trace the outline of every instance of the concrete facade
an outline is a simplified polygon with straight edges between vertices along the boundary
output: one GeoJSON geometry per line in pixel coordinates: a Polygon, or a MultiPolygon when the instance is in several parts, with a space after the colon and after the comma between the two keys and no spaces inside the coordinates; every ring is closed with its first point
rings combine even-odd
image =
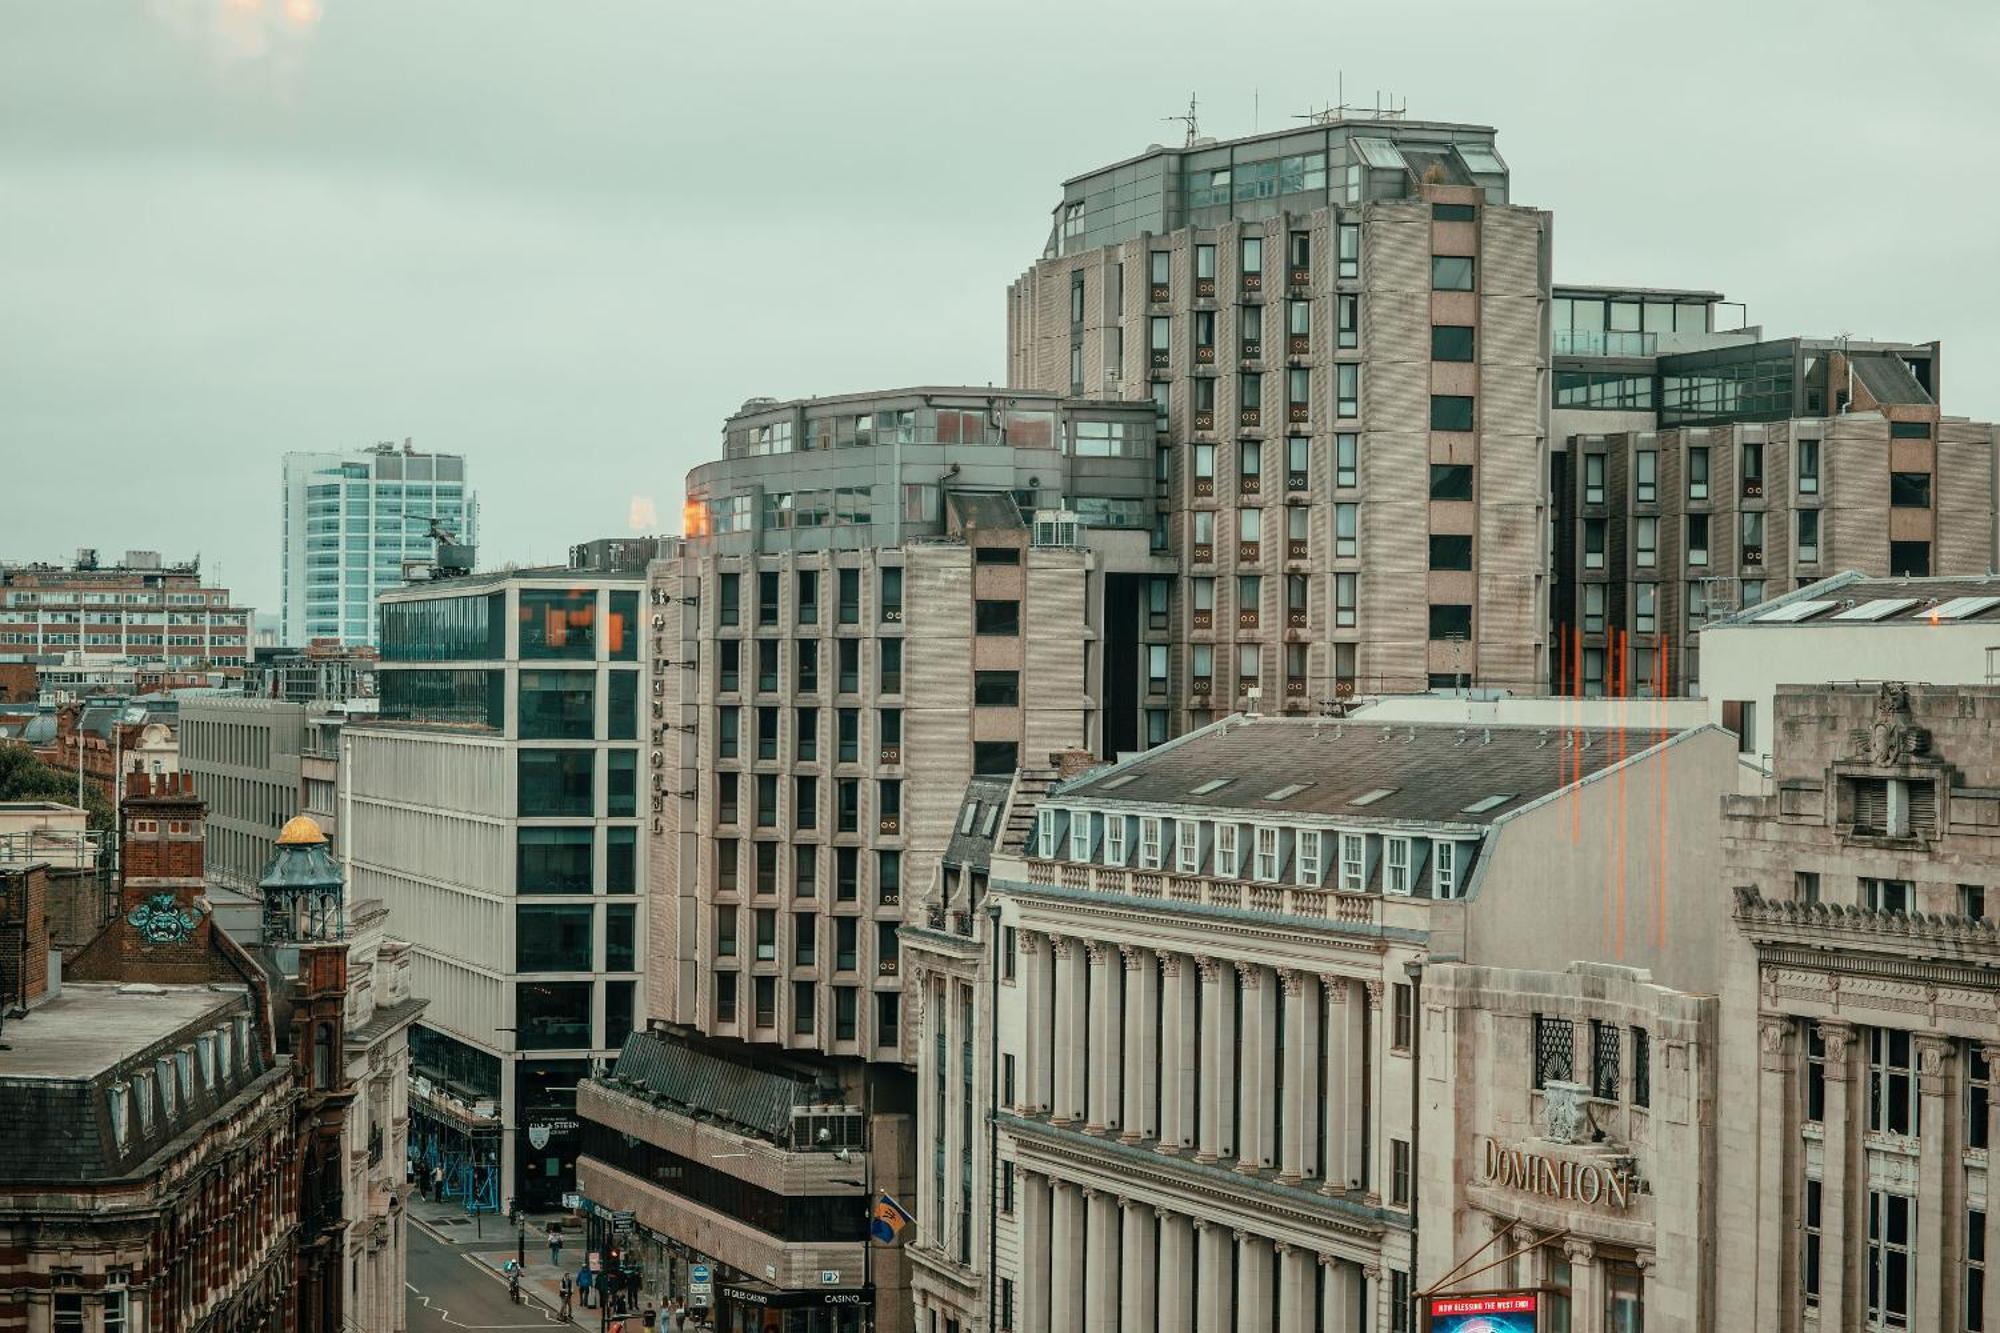
{"type": "Polygon", "coordinates": [[[204,823],[207,871],[220,883],[238,889],[252,887],[271,858],[278,830],[301,809],[300,757],[304,746],[307,709],[303,704],[226,693],[189,691],[180,695],[180,762],[208,807],[204,823]]]}

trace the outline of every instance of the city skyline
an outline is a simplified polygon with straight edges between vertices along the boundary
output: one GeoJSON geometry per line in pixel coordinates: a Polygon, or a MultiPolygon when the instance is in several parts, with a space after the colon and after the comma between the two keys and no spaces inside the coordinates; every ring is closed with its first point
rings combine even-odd
{"type": "Polygon", "coordinates": [[[357,448],[387,437],[465,456],[486,481],[483,564],[555,562],[575,539],[626,532],[642,500],[671,527],[687,469],[715,452],[715,424],[748,397],[835,393],[851,386],[1002,380],[1005,349],[987,312],[1042,242],[1060,178],[1174,139],[1191,88],[1209,135],[1274,129],[1337,95],[1370,104],[1380,83],[1413,115],[1494,125],[1522,198],[1556,213],[1555,279],[1717,288],[1771,330],[1944,342],[1952,355],[1946,411],[1991,419],[2000,393],[1969,368],[2000,350],[1959,292],[1977,267],[1978,207],[1936,208],[1936,190],[1880,190],[1863,211],[1825,208],[1812,171],[1777,170],[1730,128],[1792,123],[1798,162],[1888,159],[1977,200],[1981,187],[1953,172],[1991,135],[1993,111],[1949,102],[1954,82],[1976,76],[1994,19],[1947,10],[1966,40],[1933,42],[1937,23],[1913,22],[1860,48],[1755,15],[1732,14],[1746,66],[1676,60],[1703,25],[1647,37],[1656,68],[1684,67],[1665,96],[1582,117],[1576,107],[1627,93],[1623,38],[1586,29],[1564,5],[1495,12],[1430,6],[1423,19],[1296,10],[1291,29],[1333,53],[1329,69],[1274,70],[1230,58],[1261,39],[1225,24],[1199,45],[1142,40],[1110,52],[1047,45],[1025,10],[901,34],[893,10],[808,17],[751,45],[753,18],[626,11],[592,26],[552,20],[492,25],[475,60],[440,64],[439,51],[475,27],[470,11],[185,3],[125,16],[45,9],[4,53],[10,130],[0,147],[13,186],[0,220],[21,241],[0,264],[0,296],[40,314],[6,341],[0,431],[26,462],[10,559],[66,560],[81,537],[193,555],[266,616],[280,607],[273,487],[286,451],[357,448]],[[827,77],[819,51],[902,38],[952,51],[968,40],[1046,72],[1047,95],[993,115],[949,61],[914,59],[880,80],[827,77]],[[82,449],[109,465],[197,459],[118,493],[73,486],[56,469],[82,449]],[[1879,84],[1899,91],[1833,126],[1796,93],[1879,84]],[[1484,53],[1527,30],[1545,78],[1497,77],[1484,53]],[[767,189],[772,163],[787,164],[783,210],[714,204],[767,189]],[[1654,165],[1680,155],[1697,190],[1657,191],[1654,165]],[[767,76],[743,82],[716,53],[756,49],[767,76]],[[534,460],[560,449],[571,484],[537,487],[534,460]],[[245,518],[192,531],[187,518],[220,502],[245,518]],[[875,167],[848,172],[854,134],[876,136],[875,167]],[[783,244],[809,216],[814,244],[783,244]]]}

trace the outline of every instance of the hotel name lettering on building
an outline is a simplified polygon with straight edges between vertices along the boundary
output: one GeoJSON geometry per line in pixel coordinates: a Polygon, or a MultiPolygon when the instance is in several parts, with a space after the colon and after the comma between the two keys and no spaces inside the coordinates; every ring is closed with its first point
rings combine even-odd
{"type": "Polygon", "coordinates": [[[1629,1171],[1590,1163],[1553,1159],[1536,1153],[1505,1147],[1489,1135],[1484,1140],[1481,1183],[1548,1198],[1622,1210],[1629,1208],[1634,1181],[1629,1171]]]}

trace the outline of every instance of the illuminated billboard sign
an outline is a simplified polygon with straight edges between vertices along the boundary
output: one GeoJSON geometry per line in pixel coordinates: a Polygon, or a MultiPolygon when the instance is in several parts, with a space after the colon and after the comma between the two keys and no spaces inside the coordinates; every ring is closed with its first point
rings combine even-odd
{"type": "Polygon", "coordinates": [[[1536,1333],[1538,1325],[1538,1293],[1517,1291],[1473,1294],[1432,1296],[1427,1299],[1427,1333],[1536,1333]]]}

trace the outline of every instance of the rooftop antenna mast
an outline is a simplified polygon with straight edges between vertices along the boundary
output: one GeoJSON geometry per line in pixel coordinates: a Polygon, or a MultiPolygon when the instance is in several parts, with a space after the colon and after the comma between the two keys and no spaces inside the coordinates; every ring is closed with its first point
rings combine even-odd
{"type": "Polygon", "coordinates": [[[1197,100],[1195,94],[1191,93],[1187,110],[1184,114],[1170,115],[1162,120],[1183,123],[1186,129],[1184,147],[1191,148],[1195,146],[1199,135],[1197,115],[1197,100]]]}

